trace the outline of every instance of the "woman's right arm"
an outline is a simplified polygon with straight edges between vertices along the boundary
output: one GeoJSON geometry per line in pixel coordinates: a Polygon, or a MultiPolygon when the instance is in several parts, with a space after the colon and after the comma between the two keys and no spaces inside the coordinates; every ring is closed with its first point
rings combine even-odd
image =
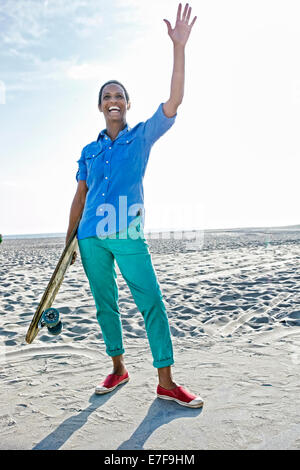
{"type": "Polygon", "coordinates": [[[77,189],[72,203],[70,212],[68,230],[67,229],[66,240],[66,244],[74,228],[77,221],[81,215],[83,211],[85,204],[86,196],[88,189],[86,183],[87,182],[83,180],[79,180],[78,183],[77,189]]]}

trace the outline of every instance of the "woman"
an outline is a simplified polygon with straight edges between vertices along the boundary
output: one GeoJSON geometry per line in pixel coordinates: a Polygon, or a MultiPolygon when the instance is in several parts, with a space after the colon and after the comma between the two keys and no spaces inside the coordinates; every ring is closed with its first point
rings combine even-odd
{"type": "MultiPolygon", "coordinates": [[[[169,325],[161,291],[152,264],[151,258],[143,232],[143,179],[151,147],[174,123],[178,106],[182,103],[184,88],[184,62],[185,46],[197,17],[189,24],[191,9],[187,3],[183,12],[179,3],[176,24],[173,30],[168,20],[164,20],[167,25],[169,35],[173,43],[174,63],[169,100],[159,106],[154,115],[145,122],[140,123],[132,129],[126,124],[126,112],[131,108],[128,92],[122,84],[114,80],[105,83],[100,90],[98,106],[106,121],[106,129],[99,133],[98,139],[85,147],[78,162],[79,166],[77,174],[78,187],[71,207],[69,225],[66,238],[67,241],[77,220],[82,215],[77,234],[79,248],[85,272],[88,278],[97,309],[97,319],[101,328],[106,347],[107,354],[112,358],[113,370],[96,388],[95,392],[99,394],[110,392],[119,385],[129,380],[129,375],[124,363],[121,321],[118,306],[118,290],[116,281],[115,260],[125,280],[130,289],[135,302],[143,316],[154,364],[158,371],[157,397],[173,400],[184,406],[193,407],[200,407],[203,403],[202,399],[179,386],[172,379],[171,366],[174,362],[169,325]]],[[[74,252],[72,263],[77,256],[74,252]]]]}

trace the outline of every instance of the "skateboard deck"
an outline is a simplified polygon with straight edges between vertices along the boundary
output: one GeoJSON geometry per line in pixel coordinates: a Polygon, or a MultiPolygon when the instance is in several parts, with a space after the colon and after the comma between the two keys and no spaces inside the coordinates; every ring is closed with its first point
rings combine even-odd
{"type": "Polygon", "coordinates": [[[53,302],[62,282],[65,274],[71,262],[73,254],[77,247],[77,230],[80,220],[79,218],[74,228],[64,249],[43,295],[37,308],[27,332],[25,340],[28,344],[32,343],[41,328],[41,324],[40,324],[43,313],[50,308],[53,302]]]}

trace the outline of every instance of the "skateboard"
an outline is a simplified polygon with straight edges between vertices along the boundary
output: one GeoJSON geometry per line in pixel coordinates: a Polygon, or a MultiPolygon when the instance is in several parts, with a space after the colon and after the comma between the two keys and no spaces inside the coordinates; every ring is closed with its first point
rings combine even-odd
{"type": "Polygon", "coordinates": [[[63,280],[65,274],[71,262],[74,251],[77,249],[77,238],[76,236],[80,218],[79,218],[62,253],[45,291],[42,297],[28,329],[25,340],[28,344],[32,343],[40,330],[45,326],[47,327],[49,333],[53,335],[57,335],[61,332],[62,328],[59,311],[51,306],[63,280]]]}

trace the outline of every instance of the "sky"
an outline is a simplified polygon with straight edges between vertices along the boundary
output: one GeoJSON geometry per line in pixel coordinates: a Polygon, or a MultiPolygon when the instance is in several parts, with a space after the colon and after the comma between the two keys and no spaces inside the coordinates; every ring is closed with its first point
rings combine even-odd
{"type": "MultiPolygon", "coordinates": [[[[185,94],[173,127],[153,146],[144,180],[146,216],[145,230],[173,229],[203,229],[291,225],[300,223],[298,196],[299,189],[300,60],[299,2],[287,0],[203,0],[190,3],[197,19],[186,47],[186,67],[185,94]]],[[[97,137],[99,131],[105,128],[105,122],[97,107],[98,92],[102,84],[109,79],[116,79],[125,84],[131,99],[131,108],[126,117],[131,127],[150,117],[161,103],[169,99],[173,57],[173,51],[164,18],[174,24],[179,1],[169,0],[150,1],[146,0],[0,0],[0,232],[5,235],[18,234],[67,232],[70,207],[77,187],[75,176],[82,148],[97,137]]]]}

